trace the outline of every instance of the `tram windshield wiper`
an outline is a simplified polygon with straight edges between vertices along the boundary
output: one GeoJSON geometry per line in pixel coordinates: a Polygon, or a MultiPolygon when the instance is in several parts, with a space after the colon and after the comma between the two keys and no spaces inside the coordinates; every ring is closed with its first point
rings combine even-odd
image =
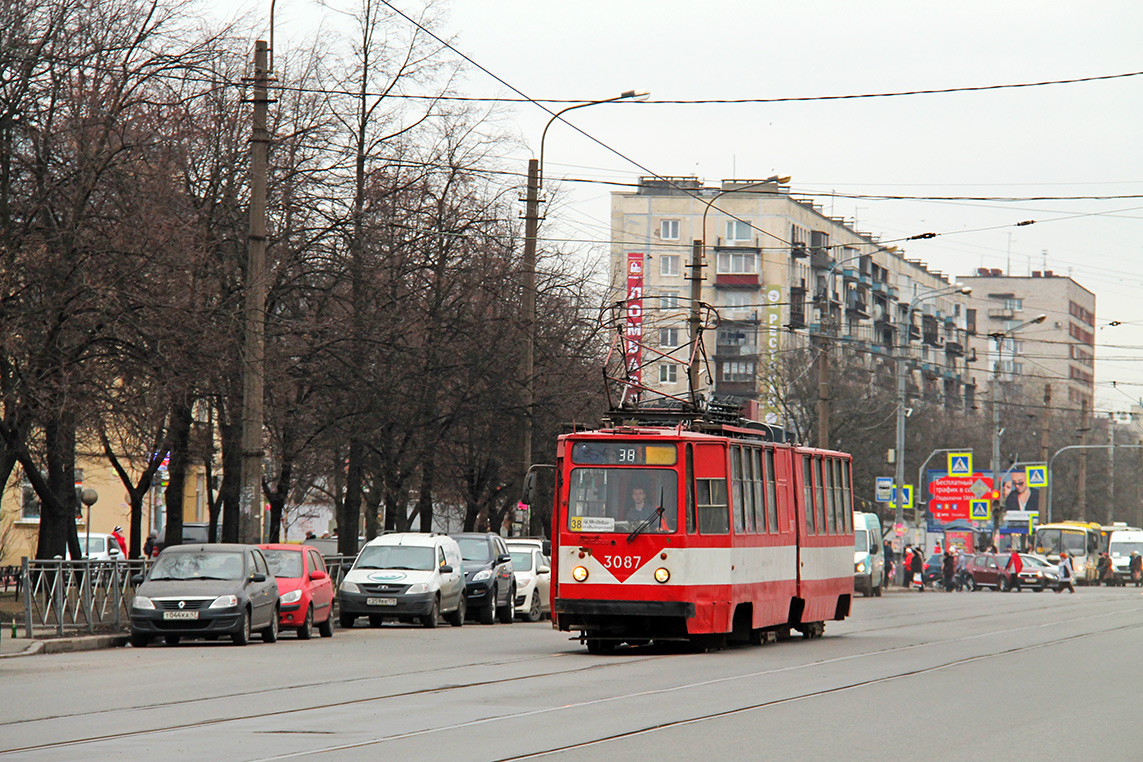
{"type": "Polygon", "coordinates": [[[628,543],[633,542],[635,538],[649,527],[654,520],[661,520],[664,513],[663,500],[665,491],[661,488],[659,504],[652,513],[631,531],[627,538],[628,543]]]}

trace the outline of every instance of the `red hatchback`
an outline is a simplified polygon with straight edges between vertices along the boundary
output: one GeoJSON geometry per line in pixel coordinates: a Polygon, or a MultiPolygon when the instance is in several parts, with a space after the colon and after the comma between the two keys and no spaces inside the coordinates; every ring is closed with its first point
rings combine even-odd
{"type": "Polygon", "coordinates": [[[280,628],[295,629],[300,639],[310,639],[315,624],[322,637],[331,637],[333,633],[331,614],[334,593],[332,583],[320,553],[314,548],[303,545],[275,544],[259,545],[272,573],[276,577],[280,595],[280,628]]]}

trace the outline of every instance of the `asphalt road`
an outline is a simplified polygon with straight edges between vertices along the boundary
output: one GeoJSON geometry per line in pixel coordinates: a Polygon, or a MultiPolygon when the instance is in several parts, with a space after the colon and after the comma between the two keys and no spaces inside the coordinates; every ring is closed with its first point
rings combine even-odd
{"type": "Polygon", "coordinates": [[[335,638],[248,645],[193,643],[11,659],[0,662],[0,760],[273,760],[300,757],[335,760],[662,760],[783,759],[819,760],[952,759],[1143,759],[1143,598],[1136,589],[1080,589],[1078,593],[893,593],[878,599],[857,598],[849,621],[827,624],[825,637],[703,654],[645,648],[596,657],[545,623],[425,629],[390,626],[337,631],[335,638]]]}

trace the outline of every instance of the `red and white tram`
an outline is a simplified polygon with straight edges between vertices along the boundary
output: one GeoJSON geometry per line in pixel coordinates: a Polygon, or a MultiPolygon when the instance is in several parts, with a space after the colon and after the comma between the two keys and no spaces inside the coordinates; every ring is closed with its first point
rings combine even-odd
{"type": "Polygon", "coordinates": [[[651,641],[688,640],[707,648],[721,646],[727,639],[759,643],[798,631],[808,638],[822,635],[825,620],[842,620],[848,615],[853,591],[853,549],[851,457],[844,453],[771,442],[767,433],[744,426],[624,426],[561,436],[558,441],[552,539],[552,621],[560,631],[578,631],[590,652],[651,641]]]}

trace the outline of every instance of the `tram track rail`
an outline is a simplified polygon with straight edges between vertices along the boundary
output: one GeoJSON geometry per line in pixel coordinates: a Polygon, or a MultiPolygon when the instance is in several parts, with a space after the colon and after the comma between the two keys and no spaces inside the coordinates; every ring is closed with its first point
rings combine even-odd
{"type": "MultiPolygon", "coordinates": [[[[359,705],[570,675],[677,657],[677,652],[658,654],[621,653],[610,657],[592,657],[593,663],[577,668],[544,671],[496,679],[468,681],[289,708],[205,719],[2,749],[0,757],[63,749],[85,745],[270,718],[289,716],[359,705]]],[[[650,690],[600,698],[592,701],[493,716],[450,725],[393,734],[350,744],[338,744],[296,753],[262,758],[261,762],[344,751],[484,724],[523,718],[580,707],[702,687],[785,672],[815,668],[839,662],[875,657],[898,651],[932,647],[1047,627],[1043,624],[985,631],[966,636],[933,640],[788,665],[650,690]]],[[[1061,637],[1034,644],[951,660],[920,669],[910,670],[812,692],[632,730],[610,736],[525,755],[505,758],[503,762],[519,759],[528,759],[650,732],[823,695],[909,677],[972,662],[999,657],[1120,630],[1143,628],[1142,622],[1061,637]]],[[[337,687],[350,684],[500,665],[521,664],[576,655],[570,652],[515,659],[459,665],[380,676],[368,676],[308,683],[304,686],[286,686],[207,697],[29,719],[0,723],[0,727],[94,715],[145,710],[175,709],[185,705],[263,695],[309,687],[337,687]]],[[[1121,615],[1122,611],[1053,620],[1051,626],[1121,615]]],[[[270,734],[329,735],[325,731],[275,730],[258,732],[270,734]]],[[[941,624],[945,619],[910,620],[910,625],[941,624]]]]}

